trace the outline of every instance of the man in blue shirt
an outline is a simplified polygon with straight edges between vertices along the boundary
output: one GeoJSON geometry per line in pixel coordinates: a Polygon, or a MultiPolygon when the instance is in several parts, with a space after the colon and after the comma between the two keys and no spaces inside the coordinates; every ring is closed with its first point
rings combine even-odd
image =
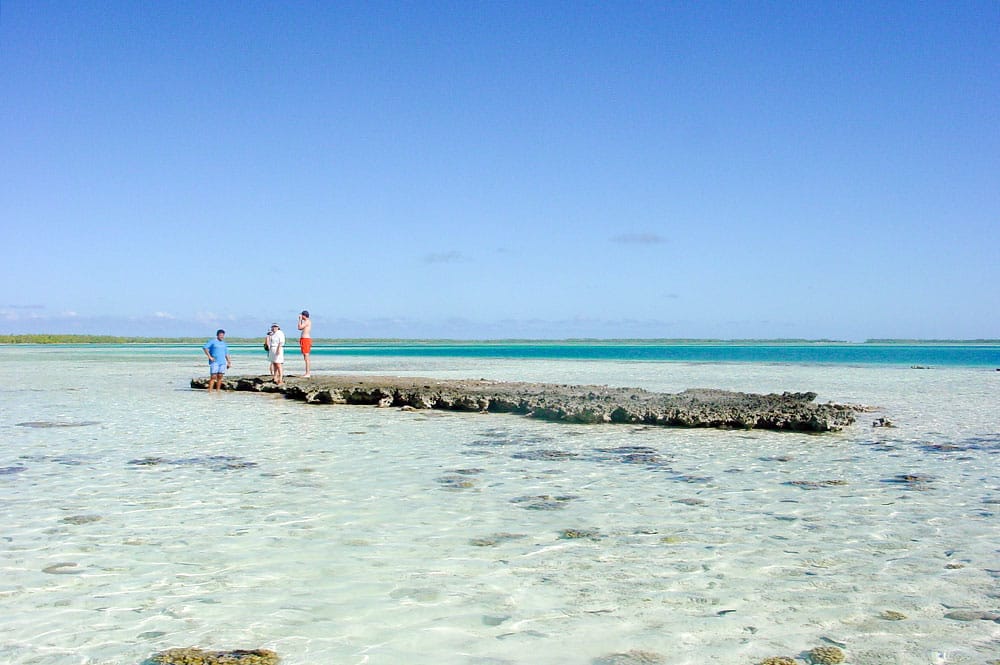
{"type": "Polygon", "coordinates": [[[213,388],[217,391],[221,390],[222,381],[226,370],[231,367],[231,359],[228,350],[228,345],[224,340],[225,334],[225,330],[219,329],[216,334],[216,338],[210,340],[204,345],[203,350],[209,360],[210,374],[210,379],[208,385],[208,391],[211,392],[213,388]]]}

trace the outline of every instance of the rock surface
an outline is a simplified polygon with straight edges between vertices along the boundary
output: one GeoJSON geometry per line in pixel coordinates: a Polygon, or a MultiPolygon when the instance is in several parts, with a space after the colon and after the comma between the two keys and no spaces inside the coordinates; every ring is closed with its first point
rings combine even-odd
{"type": "MultiPolygon", "coordinates": [[[[290,378],[280,387],[264,376],[224,378],[223,390],[275,393],[311,404],[347,404],[389,407],[517,414],[540,419],[570,423],[620,423],[670,427],[785,430],[813,432],[837,431],[854,423],[857,406],[814,403],[816,393],[755,394],[709,389],[693,389],[674,394],[656,393],[637,388],[488,381],[484,380],[448,380],[413,377],[341,376],[290,378]]],[[[202,389],[207,387],[208,378],[191,379],[191,388],[202,389]]]]}

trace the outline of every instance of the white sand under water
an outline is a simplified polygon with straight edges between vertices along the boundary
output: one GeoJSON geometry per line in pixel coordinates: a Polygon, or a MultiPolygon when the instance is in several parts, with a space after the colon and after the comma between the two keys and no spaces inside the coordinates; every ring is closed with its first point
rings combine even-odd
{"type": "MultiPolygon", "coordinates": [[[[670,392],[701,386],[758,392],[816,390],[820,400],[879,406],[846,432],[825,435],[553,424],[512,416],[305,405],[272,396],[191,391],[187,381],[207,371],[199,348],[102,348],[0,347],[0,508],[0,662],[18,665],[137,665],[157,651],[175,647],[274,649],[284,665],[729,664],[751,665],[771,655],[802,657],[812,647],[839,644],[853,665],[992,663],[1000,657],[1000,622],[947,618],[956,611],[985,615],[1000,610],[1000,375],[992,369],[591,361],[314,357],[314,371],[607,384],[670,392]],[[896,428],[871,428],[872,419],[891,418],[896,428]]],[[[234,373],[264,373],[262,354],[236,348],[234,373]]]]}

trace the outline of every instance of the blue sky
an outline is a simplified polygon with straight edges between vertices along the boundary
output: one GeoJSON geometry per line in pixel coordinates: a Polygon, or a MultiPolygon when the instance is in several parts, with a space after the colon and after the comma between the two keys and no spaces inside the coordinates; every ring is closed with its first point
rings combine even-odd
{"type": "Polygon", "coordinates": [[[308,308],[320,337],[507,338],[625,337],[798,338],[1000,338],[1000,2],[61,2],[5,0],[0,10],[0,218],[7,250],[1,266],[0,331],[148,335],[262,334],[273,319],[293,328],[297,311],[308,308]]]}

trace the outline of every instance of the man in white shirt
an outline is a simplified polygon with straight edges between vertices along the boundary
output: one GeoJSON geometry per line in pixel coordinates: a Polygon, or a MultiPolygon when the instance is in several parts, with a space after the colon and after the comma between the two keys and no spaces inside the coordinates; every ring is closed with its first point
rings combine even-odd
{"type": "Polygon", "coordinates": [[[283,385],[283,372],[285,336],[276,322],[271,325],[271,333],[267,336],[268,350],[268,356],[270,363],[272,378],[275,383],[279,385],[283,385]]]}

